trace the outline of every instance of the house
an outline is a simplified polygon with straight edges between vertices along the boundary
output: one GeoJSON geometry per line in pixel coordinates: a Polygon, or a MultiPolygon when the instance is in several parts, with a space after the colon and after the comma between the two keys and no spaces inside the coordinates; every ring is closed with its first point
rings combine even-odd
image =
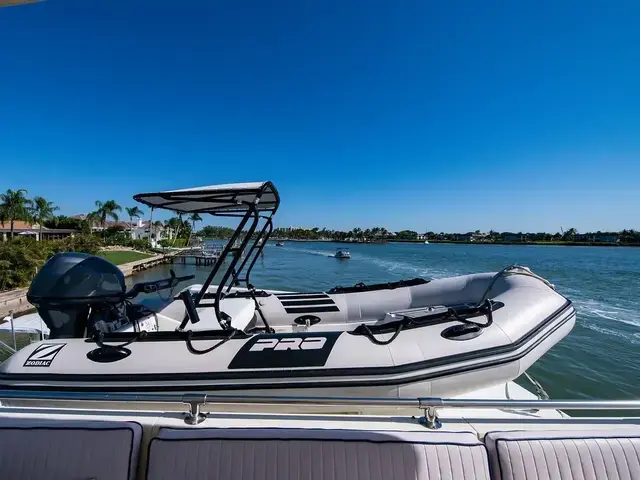
{"type": "Polygon", "coordinates": [[[619,239],[618,234],[614,233],[603,233],[599,232],[597,233],[593,233],[577,234],[574,239],[579,242],[600,243],[618,243],[619,239]]]}
{"type": "Polygon", "coordinates": [[[454,240],[456,241],[463,242],[469,242],[473,241],[473,235],[472,231],[464,234],[455,234],[454,240]]]}
{"type": "Polygon", "coordinates": [[[519,233],[504,233],[502,238],[504,242],[508,242],[517,243],[526,242],[526,235],[519,233]]]}
{"type": "Polygon", "coordinates": [[[171,229],[161,225],[154,225],[149,221],[143,221],[142,219],[138,219],[137,223],[132,227],[130,228],[131,232],[131,236],[133,240],[142,239],[150,239],[152,245],[159,241],[166,239],[171,239],[174,237],[174,233],[171,229]]]}
{"type": "Polygon", "coordinates": [[[471,241],[476,242],[488,242],[492,239],[489,233],[485,233],[475,232],[471,235],[471,241]]]}
{"type": "MultiPolygon", "coordinates": [[[[42,231],[42,240],[53,240],[66,238],[74,235],[78,231],[71,229],[54,229],[43,227],[41,228],[37,223],[33,223],[20,220],[14,220],[14,236],[28,236],[40,241],[40,231],[42,231]]],[[[11,225],[9,220],[5,222],[0,222],[0,240],[5,241],[11,236],[11,225]]]]}

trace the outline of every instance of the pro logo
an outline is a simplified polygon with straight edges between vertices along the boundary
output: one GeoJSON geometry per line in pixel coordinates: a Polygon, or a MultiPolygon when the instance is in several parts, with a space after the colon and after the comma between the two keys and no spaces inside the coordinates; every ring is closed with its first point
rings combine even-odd
{"type": "Polygon", "coordinates": [[[282,351],[291,350],[317,350],[322,349],[328,339],[324,337],[309,337],[305,338],[289,337],[285,338],[270,338],[258,339],[254,345],[252,345],[249,351],[254,352],[260,352],[266,350],[282,351]]]}

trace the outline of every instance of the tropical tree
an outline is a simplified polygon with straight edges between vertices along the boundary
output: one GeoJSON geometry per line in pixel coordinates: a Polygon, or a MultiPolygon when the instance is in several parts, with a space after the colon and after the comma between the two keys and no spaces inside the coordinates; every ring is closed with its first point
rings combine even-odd
{"type": "Polygon", "coordinates": [[[573,241],[578,232],[576,228],[571,228],[564,232],[563,239],[565,240],[569,240],[573,241]]]}
{"type": "Polygon", "coordinates": [[[15,220],[25,220],[29,219],[30,215],[29,209],[32,203],[26,196],[27,191],[24,189],[13,190],[9,189],[4,193],[0,195],[0,220],[3,224],[7,219],[10,223],[10,238],[13,239],[14,233],[14,224],[15,220]]]}
{"type": "Polygon", "coordinates": [[[180,221],[177,217],[173,217],[166,221],[165,222],[165,227],[169,229],[170,230],[170,234],[172,238],[176,238],[178,233],[179,227],[181,222],[180,221]]]}
{"type": "Polygon", "coordinates": [[[191,213],[188,218],[192,223],[192,228],[190,232],[189,233],[189,238],[187,242],[187,246],[189,246],[192,233],[196,231],[196,222],[201,221],[202,221],[202,217],[197,213],[191,213]]]}
{"type": "Polygon", "coordinates": [[[202,221],[202,217],[197,213],[192,213],[188,218],[192,223],[192,228],[195,232],[196,222],[202,221]]]}
{"type": "Polygon", "coordinates": [[[32,217],[39,224],[39,240],[42,240],[42,234],[43,224],[47,221],[55,219],[54,212],[60,209],[51,202],[47,201],[44,197],[38,196],[33,199],[30,211],[32,217]]]}
{"type": "Polygon", "coordinates": [[[133,218],[141,218],[141,217],[144,213],[139,207],[135,206],[133,207],[126,207],[125,209],[129,217],[130,221],[130,230],[133,231],[133,218]]]}
{"type": "Polygon", "coordinates": [[[97,201],[95,203],[96,207],[96,211],[88,215],[88,218],[97,219],[102,227],[104,236],[105,232],[107,219],[109,218],[116,222],[117,222],[119,218],[117,212],[122,212],[122,207],[113,200],[109,200],[105,202],[97,201]]]}

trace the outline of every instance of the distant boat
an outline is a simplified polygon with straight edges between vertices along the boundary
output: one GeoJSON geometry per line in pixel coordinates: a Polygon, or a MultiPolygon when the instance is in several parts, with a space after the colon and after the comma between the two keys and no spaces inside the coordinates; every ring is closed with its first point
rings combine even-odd
{"type": "Polygon", "coordinates": [[[284,246],[284,243],[282,242],[278,242],[277,241],[276,246],[280,247],[284,246]]]}
{"type": "Polygon", "coordinates": [[[339,250],[338,248],[334,256],[336,258],[342,259],[346,259],[351,258],[351,256],[349,250],[345,248],[340,248],[339,250]]]}
{"type": "Polygon", "coordinates": [[[429,242],[430,241],[426,240],[425,239],[424,244],[429,244],[429,242]]]}

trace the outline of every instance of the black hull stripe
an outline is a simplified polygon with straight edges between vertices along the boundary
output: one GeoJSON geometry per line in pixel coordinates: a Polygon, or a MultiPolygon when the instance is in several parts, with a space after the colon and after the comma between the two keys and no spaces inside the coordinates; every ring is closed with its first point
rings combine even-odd
{"type": "MultiPolygon", "coordinates": [[[[344,377],[400,374],[443,366],[449,364],[464,362],[484,357],[516,352],[532,338],[571,308],[571,303],[568,299],[565,305],[515,343],[503,347],[491,348],[436,359],[389,367],[338,368],[330,369],[297,369],[262,371],[251,371],[187,373],[180,374],[181,379],[186,381],[209,380],[215,381],[228,379],[241,380],[274,379],[298,377],[344,377]]],[[[103,385],[94,387],[81,387],[92,389],[118,388],[118,391],[149,389],[144,391],[195,390],[217,389],[232,390],[240,390],[249,388],[248,384],[238,385],[215,386],[145,387],[140,383],[155,381],[159,382],[175,381],[176,374],[88,374],[84,375],[62,374],[6,374],[0,374],[0,382],[10,384],[17,381],[107,382],[103,385]],[[134,387],[108,387],[108,383],[117,381],[133,381],[140,382],[134,387]]],[[[359,381],[317,382],[316,387],[347,386],[389,385],[411,383],[435,376],[443,376],[510,362],[522,357],[575,316],[575,311],[571,313],[553,329],[522,353],[517,353],[511,357],[494,361],[494,363],[456,367],[462,371],[457,373],[456,368],[446,371],[398,380],[370,380],[359,381]]],[[[261,384],[252,388],[311,388],[314,382],[284,383],[261,384]]],[[[79,387],[69,387],[73,390],[79,387]]],[[[57,387],[63,389],[67,387],[57,387]]]]}
{"type": "Polygon", "coordinates": [[[521,353],[507,358],[485,362],[481,364],[476,364],[452,368],[447,370],[416,375],[399,379],[388,380],[384,379],[354,380],[319,382],[309,381],[282,383],[263,383],[253,384],[247,383],[240,385],[180,385],[150,386],[138,384],[129,386],[112,387],[107,384],[96,386],[29,386],[9,387],[13,390],[24,390],[78,392],[94,391],[107,392],[171,392],[175,391],[182,392],[187,391],[209,392],[247,390],[323,389],[336,388],[348,388],[390,386],[398,386],[427,381],[448,376],[462,374],[506,364],[517,361],[525,356],[538,346],[576,315],[572,314],[565,319],[550,331],[521,353]]]}
{"type": "Polygon", "coordinates": [[[285,308],[286,313],[292,314],[305,313],[311,313],[334,312],[338,312],[340,311],[337,306],[333,305],[334,306],[325,306],[295,307],[285,308]]]}
{"type": "Polygon", "coordinates": [[[276,297],[281,300],[293,300],[314,299],[329,299],[330,297],[326,294],[277,294],[276,297]]]}
{"type": "Polygon", "coordinates": [[[335,303],[332,299],[328,298],[327,299],[309,300],[296,300],[292,301],[288,300],[281,300],[282,305],[286,307],[291,306],[298,306],[321,305],[335,305],[335,303]]]}

